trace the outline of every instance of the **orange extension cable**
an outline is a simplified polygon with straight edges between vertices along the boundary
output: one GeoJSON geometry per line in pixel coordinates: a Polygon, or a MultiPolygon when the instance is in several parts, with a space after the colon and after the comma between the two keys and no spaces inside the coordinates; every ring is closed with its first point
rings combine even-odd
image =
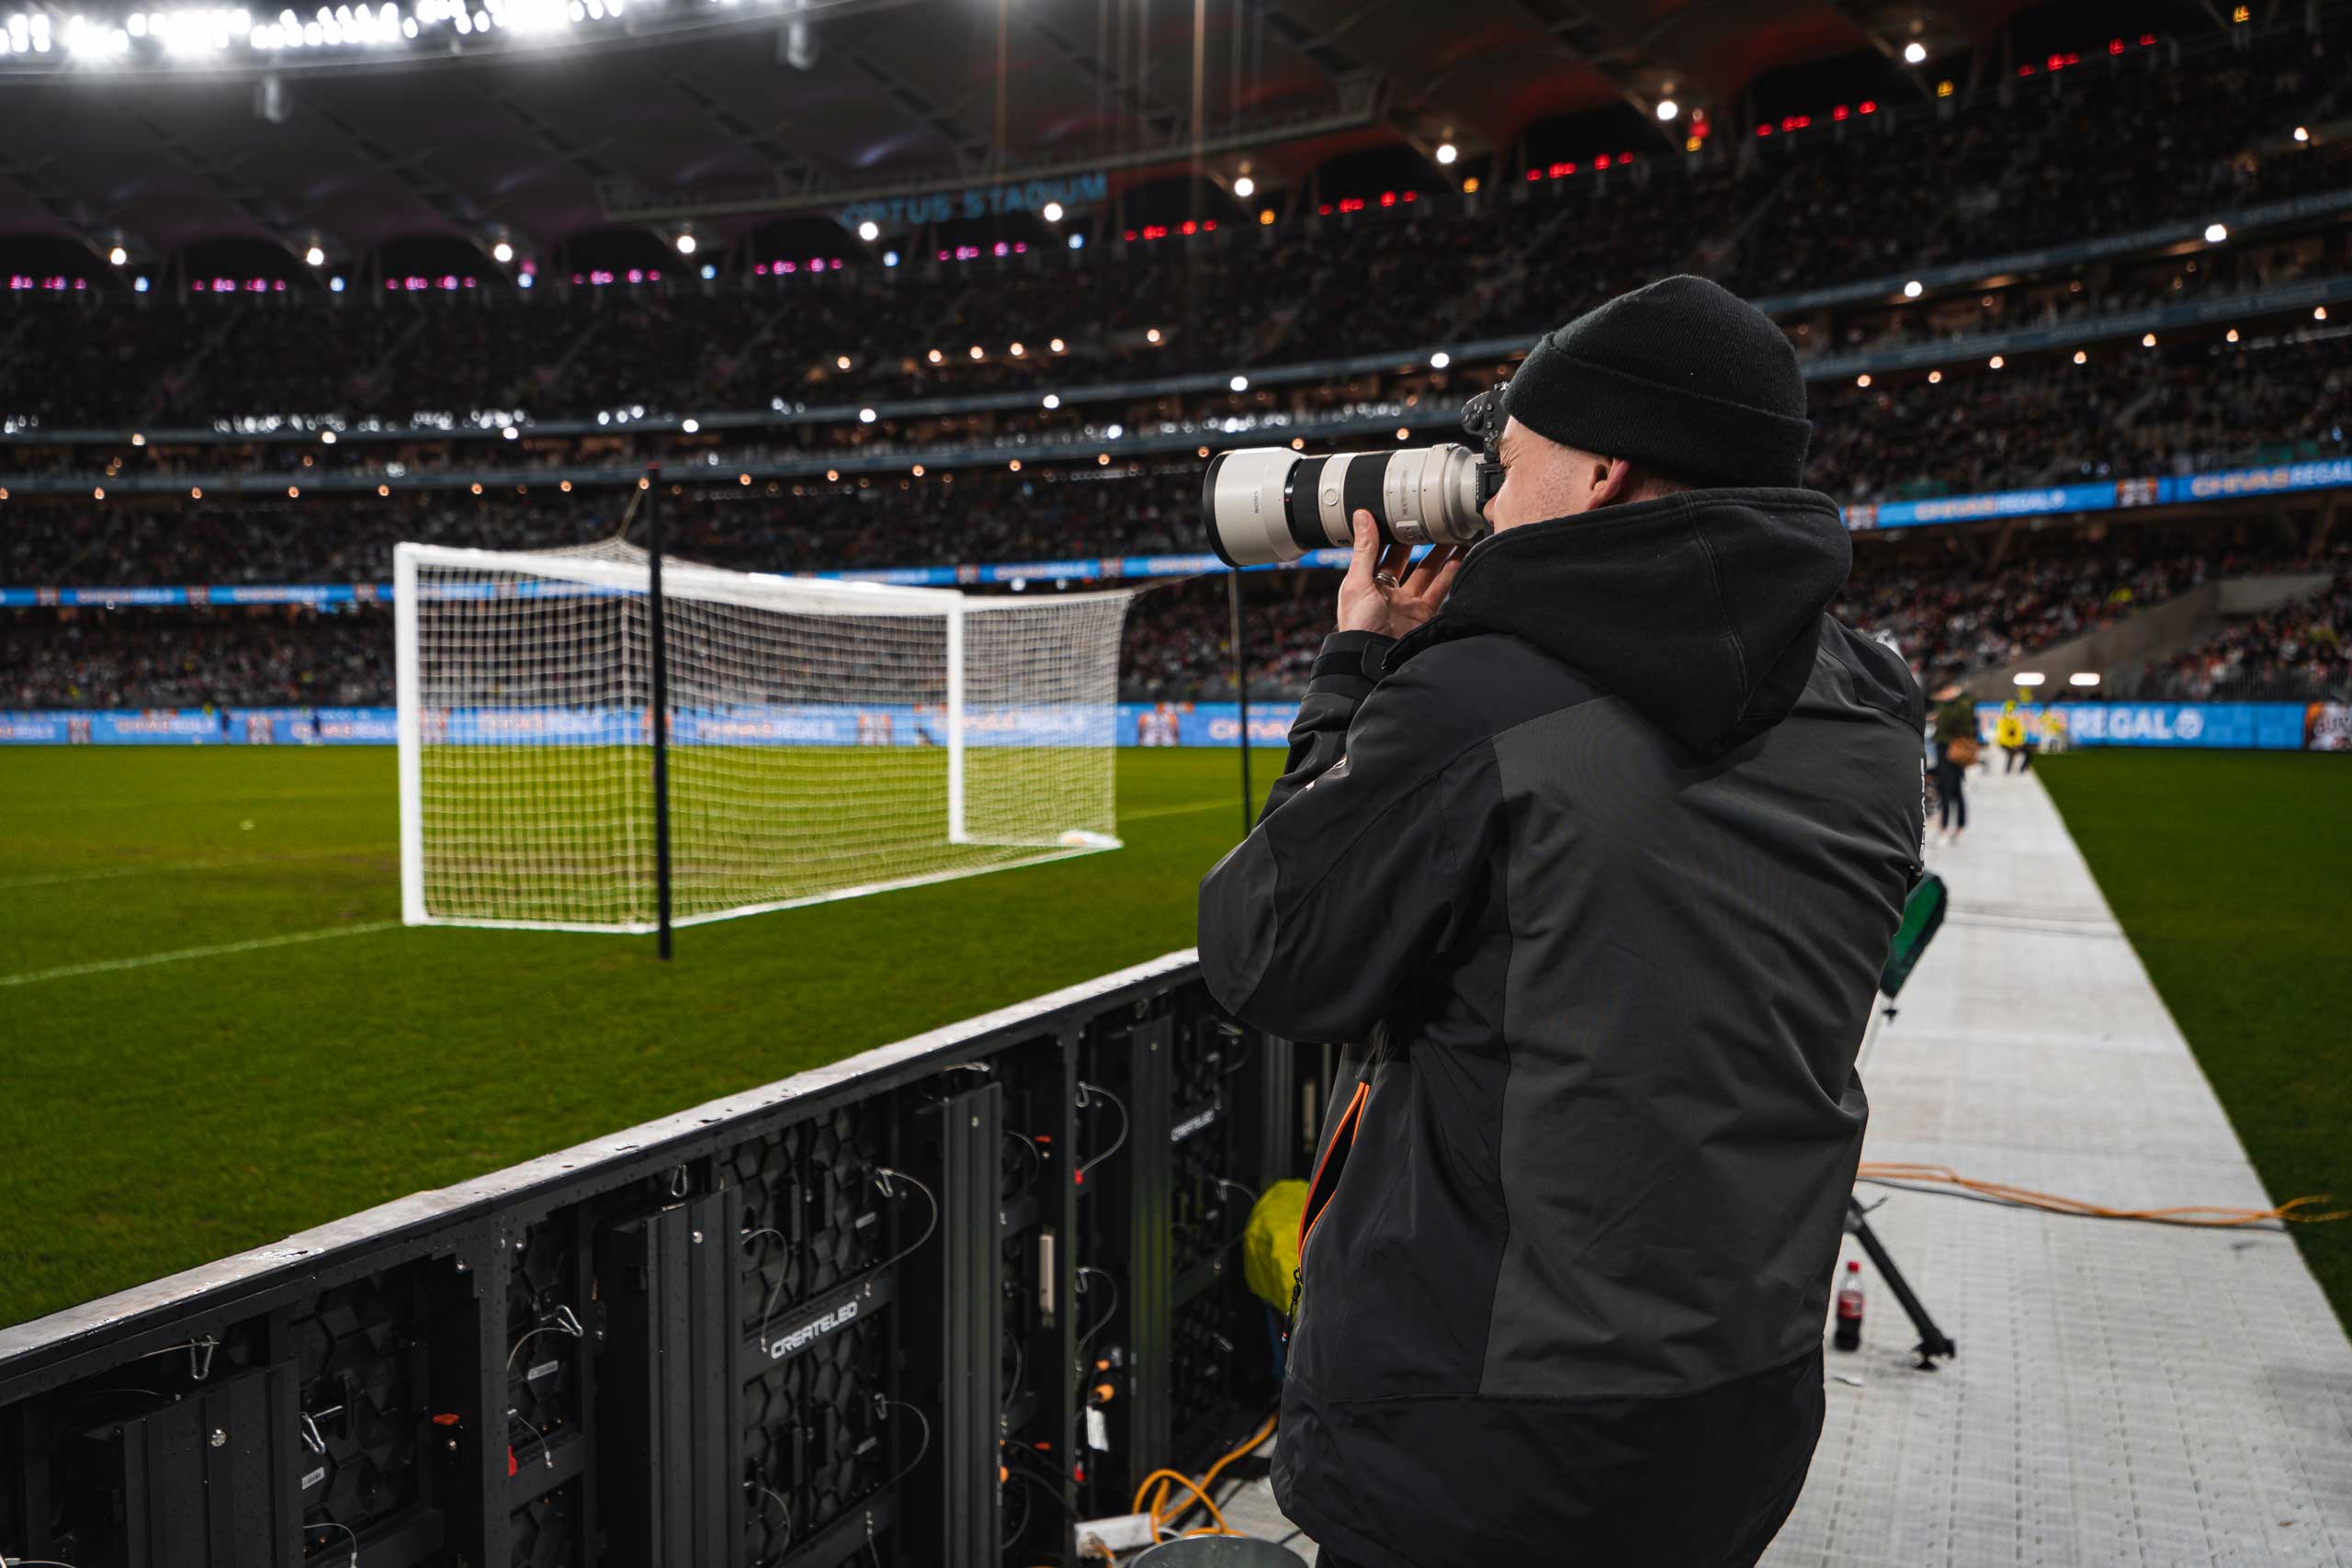
{"type": "Polygon", "coordinates": [[[2241,1228],[2267,1222],[2313,1224],[2352,1218],[2352,1209],[2309,1213],[2307,1206],[2331,1201],[2328,1194],[2298,1197],[2269,1210],[2191,1206],[2150,1210],[2116,1209],[2069,1197],[2041,1192],[2008,1184],[1965,1178],[1947,1167],[1903,1162],[1863,1162],[1857,1170],[1857,1180],[1900,1184],[1911,1183],[1954,1188],[1995,1202],[2070,1215],[2210,1228],[2241,1228]]]}
{"type": "Polygon", "coordinates": [[[1234,1534],[1209,1494],[1219,1475],[1229,1464],[1257,1449],[1275,1430],[1276,1417],[1270,1416],[1257,1431],[1213,1464],[1197,1483],[1180,1472],[1163,1469],[1148,1475],[1137,1488],[1131,1512],[1146,1512],[1145,1497],[1156,1480],[1159,1484],[1148,1506],[1154,1542],[1159,1542],[1161,1527],[1171,1528],[1196,1505],[1205,1506],[1216,1525],[1213,1530],[1187,1531],[1186,1535],[1201,1533],[1234,1534]],[[1164,1513],[1171,1484],[1181,1484],[1193,1493],[1193,1500],[1181,1501],[1173,1513],[1164,1513]]]}

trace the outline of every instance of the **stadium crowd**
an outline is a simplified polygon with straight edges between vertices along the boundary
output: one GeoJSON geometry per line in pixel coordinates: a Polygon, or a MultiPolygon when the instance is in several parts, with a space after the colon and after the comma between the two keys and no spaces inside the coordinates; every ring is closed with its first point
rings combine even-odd
{"type": "Polygon", "coordinates": [[[2198,646],[2156,662],[2143,673],[2132,694],[2179,701],[2227,700],[2236,698],[2352,701],[2352,574],[2343,574],[2315,595],[2234,622],[2198,646]]]}
{"type": "MultiPolygon", "coordinates": [[[[1236,208],[1214,232],[1129,243],[1116,233],[1077,254],[1045,241],[1007,259],[884,267],[867,247],[704,283],[684,264],[660,283],[591,288],[547,274],[526,294],[485,265],[472,289],[130,297],[116,290],[19,296],[20,325],[0,372],[0,412],[55,428],[202,423],[247,416],[376,416],[405,423],[422,411],[523,410],[538,416],[765,407],[777,396],[820,403],[1069,382],[1080,376],[1246,367],[1546,329],[1608,296],[1667,272],[1700,267],[1757,298],[2080,238],[2352,184],[2352,158],[2340,144],[2297,146],[2290,130],[2335,111],[2346,89],[2299,27],[2284,26],[2243,51],[2117,39],[2118,49],[1957,97],[1747,137],[1727,130],[1691,159],[1622,152],[1536,169],[1466,199],[1440,190],[1384,193],[1392,205],[1326,215],[1329,200],[1263,225],[1236,208]]],[[[2077,310],[2111,310],[2139,295],[2131,280],[2110,299],[2096,278],[2077,310]]]]}

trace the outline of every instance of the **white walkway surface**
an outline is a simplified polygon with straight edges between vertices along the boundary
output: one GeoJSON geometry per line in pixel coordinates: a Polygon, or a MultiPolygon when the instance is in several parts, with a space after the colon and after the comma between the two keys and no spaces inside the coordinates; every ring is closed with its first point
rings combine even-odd
{"type": "MultiPolygon", "coordinates": [[[[1764,1561],[1767,1568],[2004,1568],[2012,1564],[2129,1568],[2352,1563],[2352,1347],[2289,1239],[2278,1234],[2188,1230],[2044,1215],[1944,1198],[1862,1188],[1866,1202],[1891,1195],[1871,1224],[1960,1353],[1933,1374],[1911,1370],[1909,1321],[1864,1259],[1870,1295],[1863,1349],[1829,1356],[1828,1422],[1798,1509],[1764,1561]]],[[[1873,1112],[1865,1159],[1941,1163],[1963,1174],[2133,1209],[2193,1204],[2271,1206],[2214,1096],[2036,778],[1978,775],[1969,788],[1974,820],[1961,845],[1929,852],[1953,896],[1951,917],[1863,1061],[1873,1112]]],[[[1283,1535],[1261,1482],[1227,1509],[1238,1529],[1283,1535]]]]}

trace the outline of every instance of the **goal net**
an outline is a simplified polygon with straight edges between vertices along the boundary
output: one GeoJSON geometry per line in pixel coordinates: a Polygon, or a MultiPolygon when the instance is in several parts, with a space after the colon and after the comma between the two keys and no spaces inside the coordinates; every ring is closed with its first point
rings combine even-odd
{"type": "MultiPolygon", "coordinates": [[[[1114,789],[1116,668],[1126,592],[1000,598],[723,570],[664,558],[662,573],[673,924],[723,919],[1116,848],[1114,789]]],[[[642,550],[614,542],[577,551],[496,552],[400,544],[394,558],[403,917],[405,921],[645,932],[657,923],[650,568],[642,550]]]]}

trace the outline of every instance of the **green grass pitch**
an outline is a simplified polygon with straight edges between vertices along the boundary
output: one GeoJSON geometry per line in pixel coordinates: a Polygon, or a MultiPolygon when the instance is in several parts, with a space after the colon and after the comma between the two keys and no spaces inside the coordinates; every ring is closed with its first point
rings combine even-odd
{"type": "MultiPolygon", "coordinates": [[[[647,937],[399,927],[394,754],[388,749],[17,750],[0,759],[0,1141],[7,1174],[0,1235],[0,1325],[230,1254],[420,1189],[447,1184],[1192,944],[1196,882],[1240,829],[1234,752],[1123,750],[1118,761],[1120,851],[687,929],[665,967],[647,937]],[[232,951],[131,967],[122,962],[196,948],[232,951]]],[[[1280,771],[1278,751],[1252,757],[1261,793],[1280,771]]]]}
{"type": "MultiPolygon", "coordinates": [[[[17,750],[0,760],[0,1141],[7,1174],[0,1235],[0,1324],[12,1323],[250,1247],[410,1191],[451,1182],[1192,943],[1196,879],[1237,835],[1235,757],[1224,751],[1122,752],[1118,762],[1121,852],[689,929],[665,968],[647,938],[399,927],[391,752],[385,750],[17,750]],[[229,948],[210,956],[128,966],[123,962],[196,948],[229,948]]],[[[2044,761],[2047,784],[2273,1193],[2352,1192],[2352,973],[2342,935],[2342,891],[2352,880],[2352,769],[2325,757],[2095,751],[2044,761]]],[[[2352,1318],[2352,1224],[2298,1232],[2299,1244],[2340,1313],[2352,1318]]],[[[1258,753],[1256,784],[1271,784],[1279,756],[1258,753]]]]}
{"type": "MultiPolygon", "coordinates": [[[[2352,887],[2352,765],[2334,755],[2097,750],[2049,759],[2039,766],[2068,827],[2275,1199],[2324,1192],[2352,1207],[2352,942],[2346,939],[2346,890],[2352,887]]],[[[2343,1320],[2352,1323],[2352,1221],[2294,1229],[2303,1256],[2343,1320]]]]}

